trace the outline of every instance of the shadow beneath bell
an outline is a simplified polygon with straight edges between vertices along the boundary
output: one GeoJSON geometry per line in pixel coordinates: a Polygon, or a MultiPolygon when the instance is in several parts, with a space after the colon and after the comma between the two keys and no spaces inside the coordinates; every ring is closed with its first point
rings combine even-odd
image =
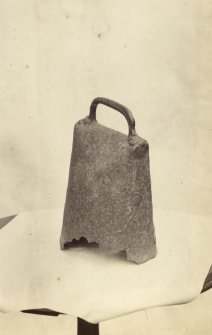
{"type": "Polygon", "coordinates": [[[75,239],[74,239],[70,242],[66,242],[64,245],[64,249],[72,248],[83,247],[94,249],[95,248],[99,248],[99,247],[98,243],[95,242],[91,242],[89,243],[86,238],[82,237],[79,240],[75,239]]]}
{"type": "Polygon", "coordinates": [[[74,239],[70,242],[66,242],[64,245],[64,250],[74,248],[85,248],[90,250],[92,250],[90,251],[99,249],[98,254],[104,256],[104,258],[118,260],[122,262],[130,263],[133,265],[134,263],[127,260],[126,250],[123,250],[115,254],[111,254],[110,252],[106,252],[100,248],[99,247],[98,243],[94,242],[90,242],[90,244],[87,239],[83,237],[82,236],[79,240],[75,239],[74,239]]]}

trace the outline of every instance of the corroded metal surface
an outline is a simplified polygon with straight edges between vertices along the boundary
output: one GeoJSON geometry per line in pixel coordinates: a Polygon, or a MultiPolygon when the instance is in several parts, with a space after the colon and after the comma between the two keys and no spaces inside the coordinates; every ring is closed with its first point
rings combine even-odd
{"type": "Polygon", "coordinates": [[[98,243],[99,247],[109,253],[117,253],[125,250],[128,259],[140,264],[154,257],[157,253],[153,220],[150,171],[149,166],[149,149],[147,141],[137,135],[135,129],[135,121],[130,111],[125,107],[108,99],[95,98],[91,106],[90,115],[84,119],[77,122],[74,128],[74,135],[69,178],[62,231],[60,240],[61,248],[64,249],[70,246],[70,242],[86,238],[89,243],[94,242],[98,243]],[[129,131],[128,136],[99,124],[96,120],[96,108],[99,102],[117,110],[123,114],[128,121],[129,131]]]}

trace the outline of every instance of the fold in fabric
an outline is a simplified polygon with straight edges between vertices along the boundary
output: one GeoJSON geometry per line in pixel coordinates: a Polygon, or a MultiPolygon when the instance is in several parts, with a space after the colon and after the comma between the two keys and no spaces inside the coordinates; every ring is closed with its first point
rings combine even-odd
{"type": "Polygon", "coordinates": [[[22,213],[0,231],[0,263],[4,264],[0,273],[0,311],[11,312],[35,308],[47,308],[74,315],[95,323],[149,307],[185,303],[197,297],[201,291],[206,276],[211,263],[211,252],[212,247],[210,242],[211,230],[210,220],[206,218],[173,211],[154,210],[154,217],[158,247],[158,253],[157,257],[144,264],[138,265],[128,261],[121,255],[106,255],[97,248],[80,247],[66,250],[60,250],[59,239],[62,222],[62,209],[22,213]]]}

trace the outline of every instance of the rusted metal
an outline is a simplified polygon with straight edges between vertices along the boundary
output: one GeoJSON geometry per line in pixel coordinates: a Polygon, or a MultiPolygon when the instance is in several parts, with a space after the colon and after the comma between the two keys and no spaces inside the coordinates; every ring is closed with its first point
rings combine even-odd
{"type": "Polygon", "coordinates": [[[153,218],[150,171],[149,166],[149,147],[147,141],[138,136],[135,129],[135,121],[130,110],[117,102],[104,98],[95,98],[91,104],[89,116],[77,122],[74,128],[73,144],[68,184],[62,230],[60,240],[61,248],[65,249],[72,245],[71,242],[85,238],[89,243],[96,242],[100,248],[109,253],[117,253],[125,250],[128,259],[140,264],[156,256],[157,251],[153,218]],[[103,104],[118,111],[125,116],[129,126],[129,132],[128,136],[99,124],[96,120],[96,109],[98,104],[103,104]]]}

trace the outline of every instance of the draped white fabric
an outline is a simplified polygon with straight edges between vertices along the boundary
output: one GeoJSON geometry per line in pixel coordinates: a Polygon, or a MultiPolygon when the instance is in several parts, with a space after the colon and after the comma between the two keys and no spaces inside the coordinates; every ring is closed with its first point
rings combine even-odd
{"type": "Polygon", "coordinates": [[[211,264],[212,246],[210,242],[211,230],[211,221],[206,218],[173,211],[167,211],[155,210],[154,215],[158,248],[158,256],[145,264],[138,265],[129,262],[121,256],[108,256],[96,249],[88,248],[75,248],[63,251],[59,247],[59,239],[62,222],[62,209],[22,213],[0,230],[0,263],[5,265],[1,267],[0,278],[0,310],[7,312],[19,311],[24,309],[41,308],[47,308],[81,317],[91,322],[98,322],[149,307],[167,305],[187,302],[197,297],[201,290],[206,276],[211,264]]]}

